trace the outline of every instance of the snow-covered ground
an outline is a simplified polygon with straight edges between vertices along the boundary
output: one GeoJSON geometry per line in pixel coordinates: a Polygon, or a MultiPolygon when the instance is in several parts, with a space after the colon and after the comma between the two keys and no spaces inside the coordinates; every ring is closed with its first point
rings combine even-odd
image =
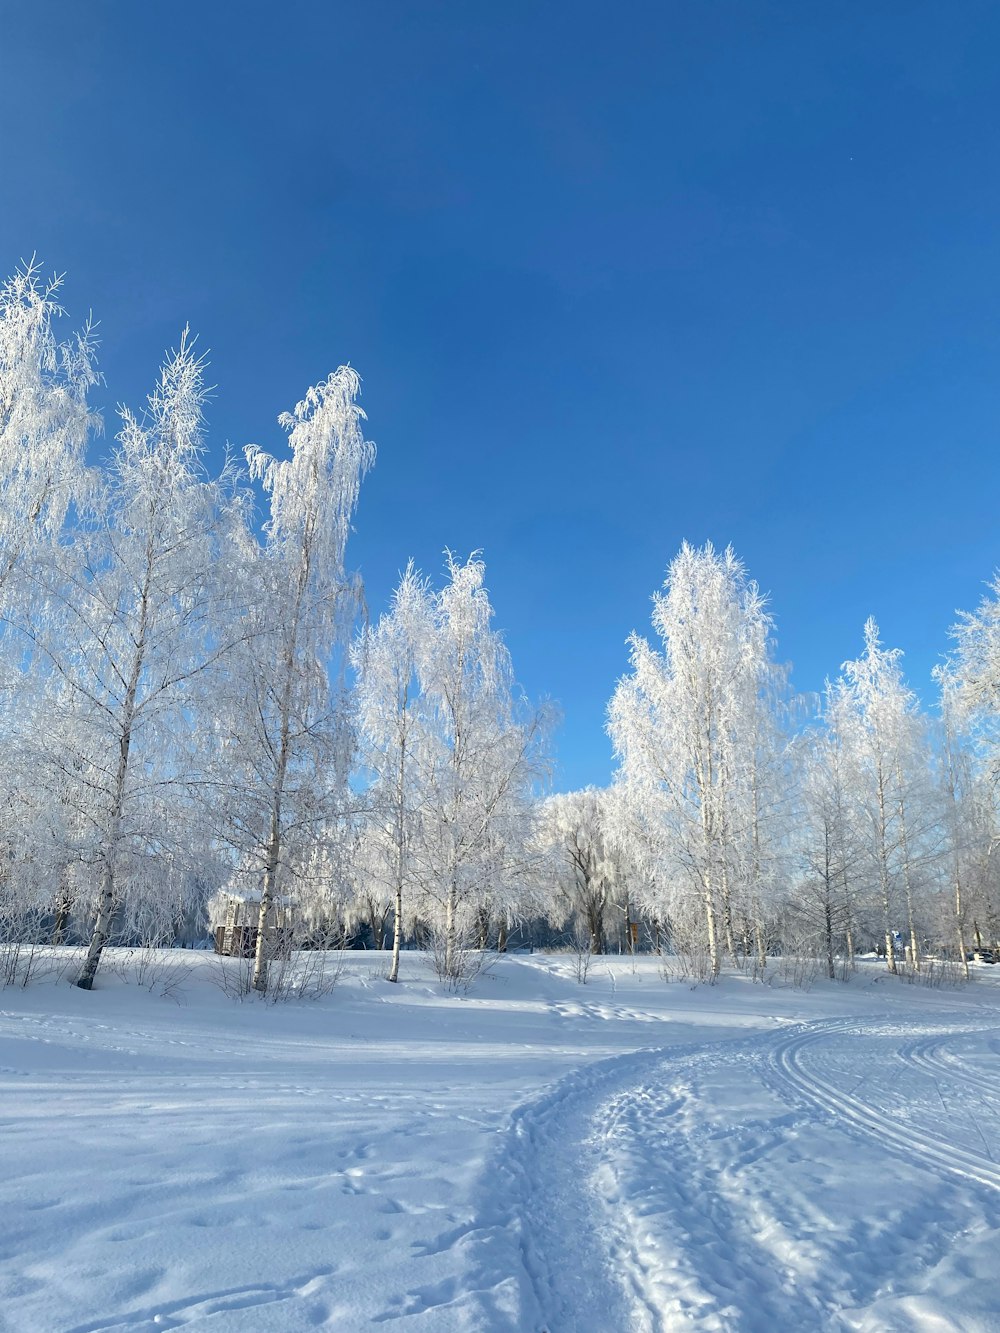
{"type": "Polygon", "coordinates": [[[117,1333],[184,1328],[216,1333],[292,1333],[312,1329],[478,1330],[491,1333],[622,1333],[628,1330],[1000,1330],[1000,968],[978,967],[975,985],[938,991],[891,981],[873,966],[849,985],[819,982],[809,992],[728,976],[716,987],[664,983],[653,959],[598,961],[581,987],[571,958],[539,955],[502,958],[465,999],[443,995],[422,957],[404,956],[403,985],[389,985],[379,955],[350,955],[335,992],[315,1003],[235,1003],[212,984],[216,959],[193,954],[178,1004],[107,973],[92,994],[53,981],[0,995],[0,1327],[22,1333],[117,1333]]]}

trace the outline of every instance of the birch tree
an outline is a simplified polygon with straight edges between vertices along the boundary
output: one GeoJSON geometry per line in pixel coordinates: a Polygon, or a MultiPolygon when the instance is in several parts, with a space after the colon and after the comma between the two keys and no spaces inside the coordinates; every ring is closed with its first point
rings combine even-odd
{"type": "MultiPolygon", "coordinates": [[[[968,909],[969,887],[978,884],[976,909],[985,919],[985,923],[974,915],[971,924],[979,948],[982,924],[987,924],[995,944],[1000,940],[1000,894],[996,888],[997,876],[996,790],[1000,773],[1000,573],[991,580],[988,592],[974,612],[963,612],[951,632],[956,647],[941,675],[943,718],[954,768],[946,777],[946,789],[954,786],[957,798],[948,798],[953,835],[966,850],[963,917],[968,909]],[[979,762],[971,773],[957,738],[961,730],[979,762]],[[983,844],[988,835],[990,849],[983,854],[983,844]],[[984,788],[991,792],[988,800],[984,788]]],[[[953,870],[961,875],[961,860],[954,864],[953,870]]],[[[962,931],[963,958],[966,939],[962,931]]]]}
{"type": "Polygon", "coordinates": [[[991,854],[996,844],[995,817],[989,779],[971,746],[962,726],[968,717],[961,696],[961,686],[952,663],[935,669],[935,678],[940,688],[941,725],[937,759],[942,825],[946,844],[953,928],[958,957],[966,978],[969,974],[967,949],[971,931],[977,930],[979,920],[990,917],[989,888],[991,854]]]}
{"type": "Polygon", "coordinates": [[[362,841],[362,894],[381,903],[385,894],[394,920],[390,981],[397,982],[404,925],[404,896],[414,877],[411,847],[415,824],[420,820],[420,769],[426,737],[421,711],[416,656],[433,630],[433,607],[429,587],[409,563],[393,595],[391,610],[372,628],[365,629],[352,652],[356,676],[354,699],[361,769],[369,778],[362,841]]]}
{"type": "Polygon", "coordinates": [[[772,668],[769,652],[770,619],[763,598],[730,547],[718,554],[710,543],[699,550],[685,543],[669,568],[663,590],[653,595],[653,624],[663,647],[658,651],[636,633],[629,638],[631,673],[621,679],[610,704],[608,728],[619,764],[616,778],[625,818],[640,828],[660,869],[653,911],[662,911],[673,888],[696,894],[701,904],[712,975],[718,975],[723,948],[735,956],[733,917],[734,830],[741,771],[745,773],[760,733],[756,709],[772,668]]]}
{"type": "Polygon", "coordinates": [[[898,971],[893,924],[901,896],[913,966],[920,969],[920,951],[917,924],[917,894],[923,851],[921,843],[931,824],[927,736],[914,693],[905,685],[900,665],[901,651],[882,648],[877,625],[871,617],[864,626],[865,651],[860,658],[844,663],[842,677],[834,687],[843,716],[843,738],[853,770],[871,864],[876,878],[888,970],[898,971]]]}
{"type": "Polygon", "coordinates": [[[198,726],[207,671],[218,660],[217,623],[222,618],[216,579],[233,510],[224,488],[208,479],[201,464],[205,369],[185,333],[178,351],[167,360],[141,419],[124,409],[117,449],[73,536],[46,562],[36,562],[36,601],[46,612],[20,626],[33,646],[37,668],[46,673],[45,724],[38,737],[39,770],[71,808],[72,819],[82,831],[77,855],[90,862],[95,876],[95,922],[78,986],[90,990],[124,898],[150,892],[164,900],[193,878],[188,870],[197,856],[193,794],[205,760],[201,748],[209,733],[198,726]]]}
{"type": "Polygon", "coordinates": [[[239,855],[240,862],[260,883],[259,925],[252,983],[257,991],[267,990],[269,951],[268,923],[282,880],[291,880],[296,862],[306,862],[312,842],[331,842],[345,804],[353,734],[343,692],[330,674],[346,652],[360,603],[360,583],[345,569],[346,548],[362,480],[374,460],[374,446],[364,438],[359,378],[351,367],[342,367],[310,390],[293,411],[279,418],[288,435],[290,455],[277,460],[254,445],[245,450],[252,478],[260,481],[271,503],[262,545],[249,550],[244,568],[248,632],[233,671],[233,687],[226,712],[226,743],[219,788],[225,790],[224,834],[239,855]]]}
{"type": "Polygon", "coordinates": [[[524,906],[533,860],[533,785],[543,776],[548,717],[544,710],[532,710],[516,689],[510,656],[499,633],[491,627],[493,612],[484,583],[485,566],[475,555],[462,564],[448,553],[446,585],[432,596],[427,632],[417,644],[416,663],[422,736],[416,756],[419,820],[410,844],[427,912],[438,919],[443,935],[444,975],[454,977],[459,966],[462,937],[470,913],[487,913],[507,922],[519,914],[524,906]]]}
{"type": "Polygon", "coordinates": [[[5,717],[4,767],[0,785],[0,802],[6,815],[2,875],[8,908],[5,915],[10,931],[26,930],[26,921],[52,907],[53,880],[62,876],[60,804],[38,799],[27,746],[35,727],[44,726],[35,674],[23,671],[24,638],[18,634],[18,621],[30,623],[45,607],[24,605],[33,588],[28,573],[35,553],[48,551],[62,534],[68,510],[87,490],[87,472],[83,461],[88,439],[100,429],[100,418],[89,408],[86,397],[99,378],[95,368],[96,341],[89,325],[65,342],[56,341],[55,325],[62,312],[57,300],[61,278],[42,279],[40,267],[33,261],[17,270],[0,288],[0,617],[0,701],[5,717]]]}
{"type": "Polygon", "coordinates": [[[730,842],[735,869],[743,937],[741,944],[744,957],[755,951],[758,971],[763,972],[767,964],[767,936],[769,924],[774,920],[788,876],[788,837],[793,817],[793,767],[787,734],[797,704],[790,699],[788,671],[769,661],[765,645],[764,661],[760,664],[756,690],[747,690],[743,736],[735,749],[735,770],[730,803],[733,812],[730,842]]]}
{"type": "Polygon", "coordinates": [[[836,700],[829,689],[820,727],[803,737],[796,748],[799,802],[793,843],[803,871],[794,896],[796,914],[805,918],[810,934],[821,939],[828,978],[835,978],[835,954],[838,943],[844,942],[849,966],[853,966],[854,930],[853,884],[862,856],[852,781],[839,730],[836,700]]]}

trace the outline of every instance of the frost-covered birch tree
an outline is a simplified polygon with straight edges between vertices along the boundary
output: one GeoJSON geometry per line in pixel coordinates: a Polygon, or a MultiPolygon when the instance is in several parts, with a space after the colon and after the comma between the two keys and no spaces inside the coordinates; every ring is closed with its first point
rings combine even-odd
{"type": "Polygon", "coordinates": [[[962,686],[953,663],[937,668],[934,674],[940,689],[940,727],[937,760],[937,781],[941,805],[940,814],[950,892],[952,926],[961,967],[969,977],[967,946],[974,934],[980,934],[980,923],[992,922],[997,915],[991,879],[992,861],[997,841],[996,814],[989,766],[982,763],[967,729],[974,716],[962,702],[962,686]]]}
{"type": "Polygon", "coordinates": [[[356,674],[354,701],[361,768],[369,780],[360,843],[358,892],[369,905],[368,916],[373,919],[372,902],[387,914],[390,909],[394,919],[392,959],[388,980],[397,982],[404,925],[404,901],[408,884],[413,888],[413,836],[421,815],[421,765],[426,762],[427,733],[420,707],[421,700],[416,658],[433,633],[433,602],[429,587],[410,563],[393,595],[391,610],[373,627],[366,628],[355,644],[352,656],[356,674]]]}
{"type": "Polygon", "coordinates": [[[353,733],[344,696],[330,673],[346,653],[360,601],[360,584],[345,568],[347,543],[363,477],[374,460],[374,446],[364,438],[357,372],[345,365],[314,387],[280,422],[288,432],[289,456],[277,459],[253,445],[246,450],[251,477],[260,481],[271,503],[262,545],[249,551],[244,566],[248,634],[233,667],[233,686],[224,712],[227,734],[219,787],[224,814],[220,823],[245,875],[259,880],[260,908],[253,985],[260,992],[268,987],[268,921],[283,879],[288,880],[322,842],[331,842],[346,801],[353,733]]]}
{"type": "Polygon", "coordinates": [[[169,358],[140,418],[123,409],[118,446],[71,537],[44,562],[35,560],[33,614],[19,626],[32,645],[36,668],[45,675],[44,720],[35,740],[39,774],[66,805],[80,841],[73,854],[92,866],[95,921],[78,986],[90,990],[121,906],[154,895],[169,915],[192,882],[191,866],[198,856],[196,787],[205,767],[204,744],[210,735],[204,704],[210,672],[221,656],[217,624],[227,620],[216,572],[223,567],[229,525],[239,522],[239,501],[206,476],[202,464],[203,366],[185,333],[178,351],[169,358]]]}
{"type": "Polygon", "coordinates": [[[901,651],[882,648],[877,624],[871,617],[864,626],[864,652],[860,658],[844,663],[840,680],[833,687],[840,714],[843,743],[852,772],[869,863],[876,888],[889,971],[898,971],[893,923],[902,909],[913,965],[919,969],[918,895],[928,850],[924,842],[933,824],[926,725],[914,695],[904,681],[900,665],[901,651]]]}
{"type": "Polygon", "coordinates": [[[789,876],[788,836],[794,819],[793,794],[793,765],[787,733],[796,707],[790,698],[788,671],[769,660],[765,637],[764,660],[760,670],[757,690],[747,693],[744,735],[737,750],[731,804],[732,809],[730,843],[735,872],[735,904],[740,923],[742,953],[747,956],[754,950],[760,972],[767,967],[767,937],[776,919],[789,876]]]}
{"type": "Polygon", "coordinates": [[[739,802],[748,790],[746,776],[762,733],[758,709],[771,688],[770,621],[763,598],[730,547],[719,554],[710,543],[698,549],[685,543],[669,568],[663,590],[654,594],[653,624],[662,645],[658,651],[636,633],[629,638],[631,672],[620,681],[610,704],[608,728],[617,758],[621,838],[641,836],[657,868],[652,911],[670,915],[684,898],[695,894],[701,907],[712,974],[718,975],[723,949],[735,957],[733,894],[739,802]]]}
{"type": "Polygon", "coordinates": [[[966,863],[963,917],[969,905],[969,889],[978,884],[976,912],[970,923],[978,946],[984,924],[995,942],[1000,941],[1000,892],[997,888],[1000,835],[997,831],[996,794],[1000,777],[1000,573],[991,580],[988,592],[974,612],[963,612],[951,632],[956,646],[941,677],[943,718],[954,767],[945,784],[956,788],[957,802],[952,798],[949,822],[962,845],[972,852],[966,863]],[[971,773],[959,742],[959,732],[973,749],[977,762],[971,773]],[[988,835],[989,848],[984,857],[983,847],[988,835]]]}
{"type": "Polygon", "coordinates": [[[798,799],[792,844],[802,872],[794,889],[788,914],[803,921],[807,937],[820,940],[828,977],[834,979],[837,946],[844,944],[849,966],[853,967],[856,878],[862,858],[854,784],[841,736],[837,692],[829,686],[819,726],[800,738],[795,748],[798,799]]]}
{"type": "Polygon", "coordinates": [[[95,340],[90,326],[64,342],[56,341],[55,324],[62,311],[56,300],[62,279],[43,280],[34,261],[18,269],[0,288],[0,656],[0,710],[4,740],[4,762],[0,785],[0,890],[4,899],[4,929],[21,938],[29,920],[50,909],[63,862],[61,805],[40,795],[32,768],[30,740],[36,727],[48,725],[43,717],[36,673],[23,670],[25,645],[17,623],[30,623],[45,608],[25,605],[33,584],[30,573],[35,555],[49,552],[62,535],[68,510],[88,489],[84,455],[89,438],[99,430],[100,418],[88,408],[87,397],[98,378],[95,366],[95,340]]]}
{"type": "Polygon", "coordinates": [[[415,803],[421,813],[409,846],[428,914],[438,921],[443,941],[444,974],[456,976],[463,934],[472,912],[509,921],[523,910],[533,859],[534,784],[543,776],[548,715],[530,708],[516,688],[510,656],[501,636],[491,625],[493,612],[484,583],[485,567],[476,556],[462,563],[448,553],[446,585],[433,595],[427,631],[418,644],[416,658],[422,736],[414,781],[420,790],[415,803]]]}

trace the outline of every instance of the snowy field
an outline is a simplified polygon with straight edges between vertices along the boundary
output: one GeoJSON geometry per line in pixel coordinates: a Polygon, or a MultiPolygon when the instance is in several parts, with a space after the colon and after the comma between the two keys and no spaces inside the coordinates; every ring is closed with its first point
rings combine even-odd
{"type": "Polygon", "coordinates": [[[313,1329],[478,1330],[491,1333],[611,1333],[628,1330],[1000,1330],[1000,968],[977,967],[973,986],[933,991],[891,980],[873,966],[848,986],[820,981],[809,992],[727,976],[716,988],[663,982],[654,959],[595,961],[585,987],[574,980],[575,959],[540,955],[502,958],[465,999],[444,996],[422,957],[404,956],[403,985],[388,985],[380,956],[351,954],[335,992],[315,1003],[235,1003],[212,984],[217,960],[196,954],[176,1002],[105,973],[93,994],[54,981],[0,994],[0,1327],[20,1333],[136,1333],[140,1330],[203,1329],[208,1333],[292,1333],[313,1329]]]}

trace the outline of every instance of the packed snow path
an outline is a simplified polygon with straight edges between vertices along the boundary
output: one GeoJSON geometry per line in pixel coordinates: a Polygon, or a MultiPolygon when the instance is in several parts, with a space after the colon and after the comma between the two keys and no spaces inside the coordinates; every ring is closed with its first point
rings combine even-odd
{"type": "Polygon", "coordinates": [[[232,1005],[205,979],[214,962],[199,957],[179,1005],[110,977],[91,995],[52,983],[0,996],[0,1326],[14,1333],[302,1333],[306,1330],[400,1329],[400,1333],[788,1333],[841,1330],[983,1333],[1000,1328],[994,1273],[1000,1240],[1000,975],[961,992],[929,992],[888,982],[875,970],[848,986],[819,983],[810,994],[731,976],[715,987],[665,986],[654,960],[607,960],[579,987],[567,959],[505,959],[466,1001],[444,996],[424,965],[410,957],[404,986],[386,984],[377,958],[353,957],[335,993],[314,1006],[232,1005]]]}

